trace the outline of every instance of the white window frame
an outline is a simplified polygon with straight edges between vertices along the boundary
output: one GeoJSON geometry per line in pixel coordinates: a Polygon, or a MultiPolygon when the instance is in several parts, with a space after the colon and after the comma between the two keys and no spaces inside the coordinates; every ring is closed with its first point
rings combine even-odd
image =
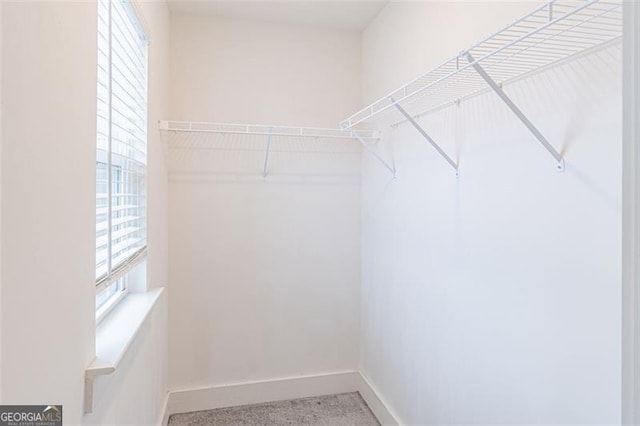
{"type": "MultiPolygon", "coordinates": [[[[145,30],[144,21],[140,19],[135,3],[131,0],[105,0],[108,6],[108,17],[102,17],[108,24],[108,79],[109,83],[108,94],[109,99],[108,106],[108,125],[107,176],[107,243],[108,247],[107,260],[107,274],[96,280],[96,325],[106,317],[117,304],[125,298],[129,291],[130,281],[135,280],[139,274],[130,274],[131,271],[139,266],[146,268],[147,241],[146,220],[145,216],[144,246],[125,260],[114,267],[111,265],[112,259],[112,206],[113,202],[112,193],[112,176],[114,163],[112,146],[113,130],[114,123],[112,119],[113,107],[113,83],[112,74],[113,70],[112,45],[114,38],[112,27],[113,23],[112,15],[113,11],[112,2],[119,2],[125,5],[130,22],[137,31],[137,35],[144,44],[144,58],[139,58],[144,65],[144,99],[145,125],[143,129],[145,145],[148,141],[148,128],[146,124],[148,117],[148,38],[145,30]],[[99,306],[97,302],[99,296],[108,291],[114,291],[99,306]]],[[[146,183],[147,169],[145,160],[144,175],[145,179],[143,195],[146,215],[147,196],[146,183]]],[[[98,16],[100,12],[100,5],[98,5],[98,16]]],[[[144,156],[148,154],[147,148],[144,156]]],[[[101,15],[96,17],[101,20],[101,15]]],[[[99,161],[97,158],[96,167],[99,161]]]]}

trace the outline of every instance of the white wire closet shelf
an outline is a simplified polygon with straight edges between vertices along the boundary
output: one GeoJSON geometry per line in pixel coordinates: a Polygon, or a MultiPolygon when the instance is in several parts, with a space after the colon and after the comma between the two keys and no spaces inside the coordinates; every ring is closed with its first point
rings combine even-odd
{"type": "Polygon", "coordinates": [[[340,123],[342,129],[353,129],[363,123],[375,124],[379,128],[386,125],[396,125],[406,121],[411,123],[457,171],[457,164],[443,152],[424,130],[419,127],[415,121],[418,117],[485,92],[493,90],[531,131],[557,161],[559,170],[563,168],[563,158],[508,97],[502,90],[501,86],[577,57],[619,42],[622,37],[622,2],[618,0],[553,0],[539,7],[498,32],[456,55],[428,72],[379,99],[340,123]]]}
{"type": "Polygon", "coordinates": [[[373,150],[372,146],[379,138],[379,132],[375,130],[351,130],[320,128],[254,124],[240,124],[205,122],[177,121],[159,121],[159,129],[174,136],[168,139],[170,148],[185,150],[208,150],[206,149],[262,153],[262,176],[266,177],[270,170],[271,154],[280,152],[317,154],[321,153],[338,155],[357,152],[361,152],[352,142],[358,143],[368,150],[394,174],[394,169],[373,150]],[[274,145],[283,145],[285,142],[289,150],[275,149],[274,145]]]}
{"type": "Polygon", "coordinates": [[[379,138],[379,132],[374,130],[359,130],[356,132],[351,130],[305,127],[300,127],[254,124],[240,124],[205,122],[179,121],[160,121],[159,126],[160,130],[178,132],[211,133],[231,134],[286,136],[301,138],[324,139],[364,139],[365,141],[374,142],[379,138]]]}

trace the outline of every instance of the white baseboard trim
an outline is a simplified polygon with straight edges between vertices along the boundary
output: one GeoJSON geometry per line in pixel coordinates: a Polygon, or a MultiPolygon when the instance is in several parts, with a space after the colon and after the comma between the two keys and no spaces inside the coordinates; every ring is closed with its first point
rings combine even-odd
{"type": "Polygon", "coordinates": [[[376,417],[382,426],[400,426],[399,417],[393,413],[388,404],[386,404],[380,394],[363,373],[359,372],[359,384],[358,391],[376,417]]]}
{"type": "Polygon", "coordinates": [[[157,425],[160,426],[167,426],[168,424],[168,420],[169,416],[167,408],[170,395],[169,391],[165,395],[161,409],[161,411],[158,418],[157,425]]]}
{"type": "Polygon", "coordinates": [[[176,390],[169,392],[162,420],[162,426],[166,426],[170,415],[174,414],[261,403],[358,391],[383,426],[399,426],[398,422],[383,400],[365,377],[358,371],[343,372],[240,383],[176,390]]]}
{"type": "Polygon", "coordinates": [[[327,374],[251,382],[178,390],[170,392],[168,408],[168,414],[181,413],[252,404],[299,398],[318,396],[336,393],[354,392],[358,390],[359,373],[352,371],[327,374]]]}

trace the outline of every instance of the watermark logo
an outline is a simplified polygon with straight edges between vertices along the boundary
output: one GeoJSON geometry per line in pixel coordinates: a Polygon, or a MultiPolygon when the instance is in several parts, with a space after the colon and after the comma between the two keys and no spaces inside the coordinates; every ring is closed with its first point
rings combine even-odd
{"type": "Polygon", "coordinates": [[[0,405],[0,426],[62,426],[62,405],[0,405]]]}

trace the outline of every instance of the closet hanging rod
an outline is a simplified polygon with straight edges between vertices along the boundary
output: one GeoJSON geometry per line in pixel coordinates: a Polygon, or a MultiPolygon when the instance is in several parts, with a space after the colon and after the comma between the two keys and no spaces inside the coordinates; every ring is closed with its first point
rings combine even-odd
{"type": "Polygon", "coordinates": [[[622,2],[618,0],[552,0],[538,7],[513,23],[453,57],[419,77],[379,99],[341,122],[339,127],[349,130],[362,123],[396,123],[405,119],[397,108],[398,104],[413,117],[446,104],[453,104],[477,92],[484,92],[488,86],[486,80],[476,72],[478,64],[495,80],[498,85],[563,62],[581,53],[610,45],[615,40],[622,37],[622,2]],[[476,59],[471,62],[467,60],[469,55],[476,59]]]}
{"type": "Polygon", "coordinates": [[[229,134],[251,135],[272,137],[276,136],[281,137],[289,137],[319,139],[352,139],[355,141],[362,139],[369,141],[374,141],[379,139],[379,132],[374,130],[358,130],[357,133],[351,130],[305,127],[297,127],[273,125],[242,124],[203,122],[181,121],[171,121],[163,120],[159,122],[159,129],[163,131],[193,133],[206,133],[229,134]]]}

